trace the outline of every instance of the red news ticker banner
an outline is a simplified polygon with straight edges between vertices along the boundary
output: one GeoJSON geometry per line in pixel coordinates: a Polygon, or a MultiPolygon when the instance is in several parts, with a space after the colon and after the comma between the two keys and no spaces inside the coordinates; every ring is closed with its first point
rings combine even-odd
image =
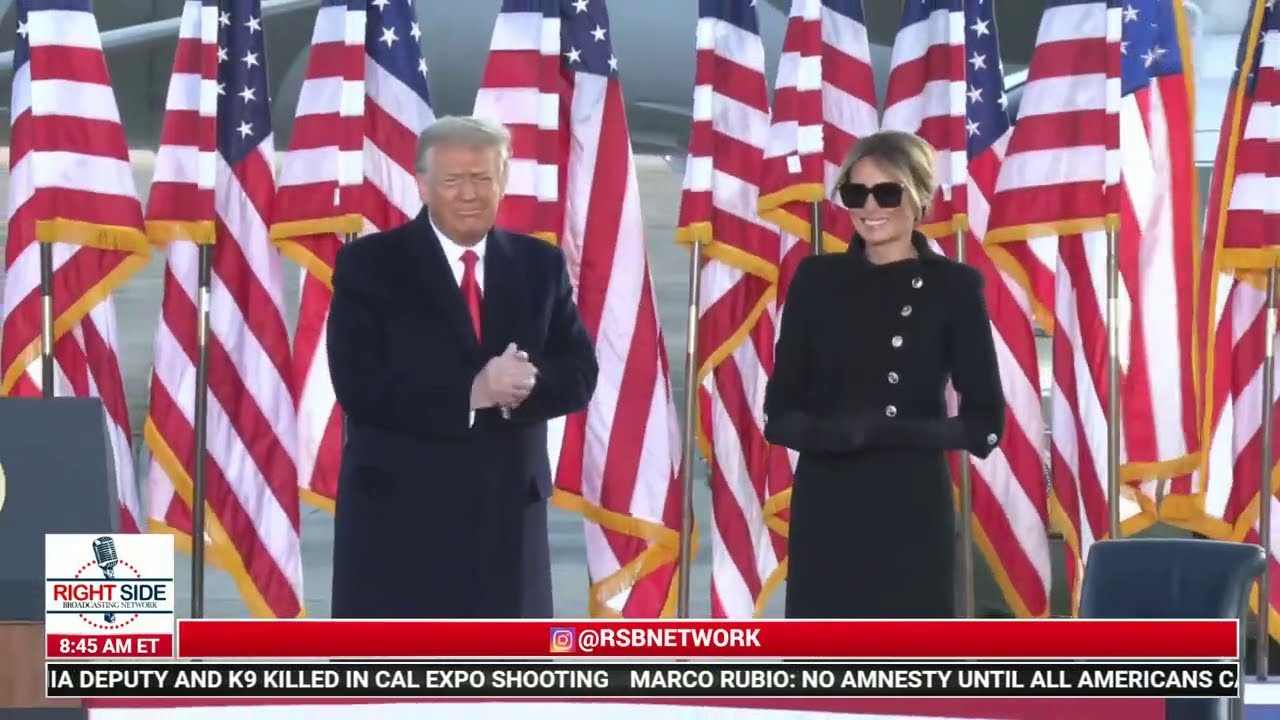
{"type": "Polygon", "coordinates": [[[1078,620],[809,621],[805,620],[707,621],[375,621],[353,620],[198,620],[178,622],[177,655],[184,658],[387,658],[466,657],[504,658],[575,657],[682,657],[1024,659],[1149,659],[1237,658],[1239,631],[1237,620],[1130,621],[1126,620],[1078,620]]]}

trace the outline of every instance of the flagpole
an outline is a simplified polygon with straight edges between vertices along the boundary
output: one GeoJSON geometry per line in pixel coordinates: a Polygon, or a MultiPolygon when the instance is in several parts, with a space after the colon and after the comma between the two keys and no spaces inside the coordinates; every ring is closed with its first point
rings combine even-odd
{"type": "Polygon", "coordinates": [[[1108,463],[1109,537],[1115,539],[1121,538],[1120,513],[1120,448],[1121,436],[1119,344],[1120,339],[1119,308],[1118,228],[1113,218],[1107,218],[1107,275],[1106,279],[1107,301],[1107,321],[1109,354],[1108,358],[1107,459],[1108,463]]]}
{"type": "MultiPolygon", "coordinates": [[[[976,616],[976,606],[975,571],[973,553],[973,518],[972,477],[969,454],[962,448],[957,454],[959,463],[960,477],[960,554],[962,606],[963,617],[972,618],[976,616]]],[[[963,221],[959,221],[955,234],[956,251],[955,255],[957,262],[964,264],[967,259],[965,236],[967,231],[963,221]]]]}
{"type": "Polygon", "coordinates": [[[191,588],[191,618],[202,618],[204,614],[206,483],[207,462],[208,380],[209,350],[208,346],[212,251],[213,244],[206,242],[199,245],[197,320],[197,360],[195,384],[194,425],[195,444],[191,510],[192,514],[191,550],[192,565],[191,588]]]}
{"type": "Polygon", "coordinates": [[[53,246],[51,242],[41,241],[39,251],[41,298],[41,366],[42,396],[47,399],[55,397],[54,386],[54,342],[53,277],[53,246]]]}
{"type": "MultiPolygon", "coordinates": [[[[339,412],[339,419],[341,426],[341,447],[344,453],[348,438],[348,419],[340,404],[338,404],[335,397],[335,403],[339,412]]],[[[344,244],[350,244],[357,238],[358,232],[351,231],[344,234],[344,244]]]]}
{"type": "Polygon", "coordinates": [[[811,203],[810,208],[810,231],[811,253],[814,255],[820,255],[824,253],[823,244],[824,229],[823,226],[823,202],[822,200],[811,203]]]}
{"type": "Polygon", "coordinates": [[[1274,450],[1273,441],[1273,409],[1275,357],[1275,335],[1277,328],[1277,268],[1273,265],[1268,269],[1266,292],[1266,331],[1263,367],[1262,457],[1259,499],[1259,539],[1268,559],[1268,566],[1258,579],[1258,598],[1256,652],[1256,671],[1258,679],[1264,681],[1268,678],[1269,653],[1270,563],[1272,532],[1271,501],[1272,497],[1271,480],[1274,450]]]}
{"type": "Polygon", "coordinates": [[[696,442],[698,367],[697,333],[699,314],[700,292],[700,273],[702,261],[702,242],[694,241],[690,249],[688,315],[687,319],[684,402],[684,434],[680,544],[677,585],[678,594],[677,617],[690,618],[690,585],[692,550],[692,538],[694,522],[693,504],[697,448],[696,442]]]}

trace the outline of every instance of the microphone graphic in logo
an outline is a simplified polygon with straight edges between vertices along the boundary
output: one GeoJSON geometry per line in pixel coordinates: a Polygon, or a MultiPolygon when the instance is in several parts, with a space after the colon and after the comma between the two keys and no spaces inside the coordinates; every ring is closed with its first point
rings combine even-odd
{"type": "MultiPolygon", "coordinates": [[[[116,566],[118,561],[116,549],[112,538],[104,536],[94,540],[92,544],[95,561],[103,573],[105,578],[109,580],[114,579],[116,566]]],[[[109,612],[104,614],[104,622],[110,624],[115,622],[115,614],[109,612]]]]}
{"type": "Polygon", "coordinates": [[[555,653],[569,653],[576,651],[576,633],[574,628],[556,627],[550,628],[550,652],[555,653]]]}

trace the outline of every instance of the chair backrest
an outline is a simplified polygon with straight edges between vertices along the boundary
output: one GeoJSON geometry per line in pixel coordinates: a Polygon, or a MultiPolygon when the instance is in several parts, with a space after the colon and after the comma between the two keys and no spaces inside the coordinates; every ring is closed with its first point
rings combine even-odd
{"type": "MultiPolygon", "coordinates": [[[[1244,618],[1252,583],[1266,568],[1266,553],[1257,545],[1210,540],[1163,538],[1134,538],[1098,542],[1090,548],[1081,591],[1080,616],[1086,618],[1141,619],[1244,618]]],[[[1232,700],[1166,700],[1166,720],[1229,720],[1232,716],[1232,700]]]]}

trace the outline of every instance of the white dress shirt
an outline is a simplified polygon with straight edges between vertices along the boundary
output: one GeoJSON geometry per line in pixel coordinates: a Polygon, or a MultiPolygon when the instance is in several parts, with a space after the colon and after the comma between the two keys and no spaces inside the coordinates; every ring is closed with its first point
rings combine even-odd
{"type": "Polygon", "coordinates": [[[449,236],[444,234],[434,220],[431,220],[431,229],[435,231],[436,237],[440,239],[440,247],[444,249],[444,258],[449,261],[449,269],[453,271],[453,281],[457,283],[460,290],[462,286],[462,275],[467,266],[462,263],[462,254],[469,250],[474,250],[476,254],[476,282],[480,287],[480,297],[484,298],[484,247],[489,241],[488,237],[481,238],[479,242],[469,248],[461,245],[449,239],[449,236]]]}
{"type": "MultiPolygon", "coordinates": [[[[483,238],[475,245],[469,248],[458,244],[449,238],[429,216],[431,226],[440,243],[455,280],[460,289],[465,269],[463,258],[464,253],[469,249],[474,251],[478,255],[474,270],[477,283],[480,289],[482,299],[484,294],[484,255],[488,237],[483,238]]],[[[469,410],[469,426],[474,426],[475,410],[469,410]]]]}

